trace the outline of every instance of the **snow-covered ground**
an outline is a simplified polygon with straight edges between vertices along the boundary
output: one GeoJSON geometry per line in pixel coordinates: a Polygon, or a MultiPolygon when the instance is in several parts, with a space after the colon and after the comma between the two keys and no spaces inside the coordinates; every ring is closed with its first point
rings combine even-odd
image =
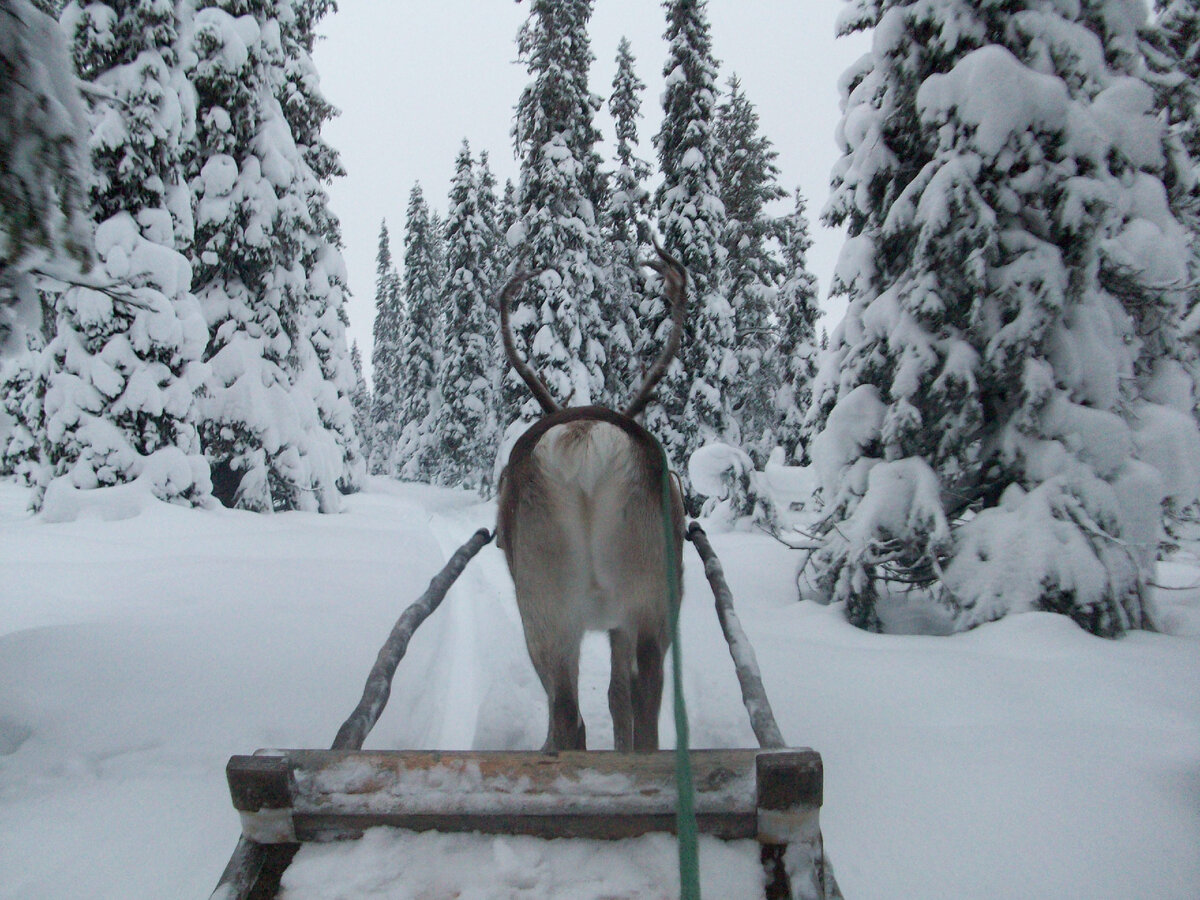
{"type": "MultiPolygon", "coordinates": [[[[74,522],[48,523],[25,514],[26,491],[0,484],[0,899],[207,897],[239,832],[222,773],[227,756],[265,746],[326,746],[358,698],[368,668],[395,618],[459,544],[493,517],[493,507],[463,493],[375,481],[370,492],[348,498],[344,515],[193,512],[149,501],[100,504],[74,522]]],[[[1136,633],[1115,642],[1089,637],[1062,616],[1027,613],[953,637],[866,634],[846,624],[839,609],[795,602],[795,553],[759,534],[713,534],[786,738],[821,751],[827,773],[822,829],[846,898],[1180,898],[1200,897],[1200,589],[1162,592],[1162,619],[1171,634],[1136,633]]],[[[368,747],[535,749],[544,737],[545,700],[527,659],[503,558],[493,545],[472,562],[442,608],[419,630],[401,667],[390,704],[368,747]]],[[[391,846],[381,834],[358,848],[370,860],[429,859],[442,853],[464,896],[543,898],[555,878],[591,873],[577,896],[626,896],[637,871],[654,873],[656,846],[670,871],[674,853],[666,839],[609,858],[628,860],[625,868],[519,841],[476,838],[439,846],[422,838],[391,846]]],[[[695,746],[754,745],[700,566],[688,549],[683,630],[686,688],[695,746]]],[[[585,646],[583,704],[591,746],[612,746],[606,711],[607,650],[598,635],[585,646]]],[[[1200,581],[1200,564],[1164,564],[1159,577],[1179,586],[1200,581]]],[[[897,632],[925,617],[921,610],[897,608],[887,617],[897,632]]],[[[364,884],[361,863],[342,867],[364,884]]]]}

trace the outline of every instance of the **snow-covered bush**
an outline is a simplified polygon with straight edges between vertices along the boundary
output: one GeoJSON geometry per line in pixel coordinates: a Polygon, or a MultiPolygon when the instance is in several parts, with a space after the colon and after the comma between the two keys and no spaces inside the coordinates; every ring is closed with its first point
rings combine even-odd
{"type": "Polygon", "coordinates": [[[699,448],[689,457],[688,474],[693,491],[706,498],[699,514],[728,528],[744,521],[774,529],[780,525],[779,514],[764,474],[755,470],[753,459],[745,452],[728,444],[710,443],[699,448]]]}

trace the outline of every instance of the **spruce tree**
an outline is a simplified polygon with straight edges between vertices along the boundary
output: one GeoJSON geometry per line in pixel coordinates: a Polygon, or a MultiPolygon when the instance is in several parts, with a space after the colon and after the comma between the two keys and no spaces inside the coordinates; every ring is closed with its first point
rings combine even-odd
{"type": "MultiPolygon", "coordinates": [[[[529,18],[518,33],[518,52],[532,79],[519,98],[513,134],[521,169],[518,202],[522,226],[521,265],[536,275],[526,286],[513,317],[517,347],[561,405],[585,405],[599,399],[603,390],[603,354],[599,300],[602,287],[601,252],[597,215],[604,191],[596,145],[600,136],[592,120],[602,101],[588,91],[587,76],[592,58],[587,31],[592,9],[592,0],[531,0],[529,18]]],[[[513,419],[522,406],[527,417],[536,414],[537,406],[512,371],[506,381],[505,419],[513,419]]]]}
{"type": "Polygon", "coordinates": [[[355,378],[355,386],[350,398],[353,407],[355,431],[359,436],[363,453],[368,459],[370,455],[371,421],[371,408],[372,402],[371,393],[365,379],[361,352],[356,340],[351,345],[351,362],[355,378]]]}
{"type": "MultiPolygon", "coordinates": [[[[689,305],[680,359],[671,366],[658,389],[659,404],[648,408],[646,426],[663,441],[674,468],[684,473],[689,455],[704,442],[730,438],[731,422],[729,400],[737,371],[734,312],[720,283],[725,253],[721,241],[726,225],[721,197],[720,156],[715,137],[717,64],[712,52],[705,0],[666,0],[669,53],[664,69],[663,123],[655,139],[663,181],[656,194],[658,222],[664,245],[688,270],[689,305]]],[[[670,325],[660,308],[653,323],[653,341],[660,347],[670,325]]]]}
{"type": "MultiPolygon", "coordinates": [[[[404,241],[403,304],[404,308],[396,384],[401,432],[393,474],[406,480],[431,481],[442,462],[432,453],[433,429],[442,416],[437,377],[445,338],[437,244],[438,236],[433,230],[429,209],[418,184],[410,192],[404,241]]],[[[470,170],[470,156],[465,144],[459,159],[465,157],[470,170]]]]}
{"type": "MultiPolygon", "coordinates": [[[[1179,288],[1186,317],[1177,331],[1164,331],[1163,350],[1188,372],[1192,382],[1200,380],[1200,237],[1200,144],[1200,3],[1195,0],[1162,0],[1156,4],[1158,18],[1144,33],[1149,69],[1145,76],[1158,95],[1158,104],[1168,125],[1167,143],[1169,164],[1164,178],[1173,213],[1192,235],[1189,277],[1179,288]]],[[[1188,404],[1192,412],[1200,418],[1200,396],[1184,397],[1176,390],[1175,397],[1161,396],[1162,400],[1177,406],[1188,404]]],[[[1170,363],[1159,363],[1165,370],[1170,363]]]]}
{"type": "Polygon", "coordinates": [[[731,414],[740,446],[750,454],[756,465],[763,465],[775,443],[776,410],[773,401],[782,380],[773,351],[779,339],[776,322],[779,286],[786,272],[771,246],[779,225],[767,212],[767,205],[787,195],[778,184],[777,154],[768,138],[760,133],[758,115],[735,74],[729,78],[728,92],[718,108],[716,135],[721,154],[721,196],[726,218],[722,242],[725,249],[724,286],[734,311],[737,369],[730,399],[731,414]]]}
{"type": "Polygon", "coordinates": [[[60,274],[76,274],[90,267],[92,249],[86,217],[88,165],[86,112],[73,79],[68,47],[56,22],[24,0],[0,0],[0,358],[6,351],[20,355],[27,350],[21,332],[36,328],[38,301],[30,273],[34,269],[61,268],[60,274]]]}
{"type": "Polygon", "coordinates": [[[399,381],[405,313],[400,278],[393,261],[387,224],[382,221],[378,245],[372,358],[373,388],[370,419],[370,449],[369,469],[372,474],[389,476],[393,473],[396,451],[400,441],[401,425],[399,381]]]}
{"type": "Polygon", "coordinates": [[[490,257],[495,243],[494,226],[489,224],[484,191],[492,192],[484,171],[476,180],[468,148],[464,143],[450,192],[446,234],[447,278],[442,293],[448,312],[445,348],[438,379],[442,404],[435,431],[434,452],[439,462],[438,483],[476,489],[490,487],[493,462],[498,441],[498,426],[495,410],[497,317],[488,301],[493,292],[494,273],[490,257]]]}
{"type": "Polygon", "coordinates": [[[811,404],[812,384],[816,374],[818,351],[815,327],[819,312],[817,278],[807,269],[807,254],[812,244],[806,212],[806,202],[797,187],[793,212],[781,220],[779,229],[783,260],[784,278],[778,292],[779,340],[771,352],[773,359],[770,364],[779,372],[780,382],[774,397],[776,416],[775,433],[777,445],[783,448],[785,463],[809,464],[807,446],[810,436],[805,427],[806,415],[811,404]]]}
{"type": "MultiPolygon", "coordinates": [[[[484,289],[502,284],[509,260],[507,244],[500,231],[500,199],[496,194],[496,180],[490,166],[490,159],[487,151],[481,151],[476,174],[475,193],[481,225],[481,235],[486,253],[485,264],[488,274],[484,289]]],[[[448,241],[451,224],[448,220],[441,232],[448,259],[449,253],[448,241]]]]}
{"type": "Polygon", "coordinates": [[[500,241],[504,244],[504,252],[509,263],[512,262],[512,247],[509,242],[509,232],[518,223],[520,219],[516,196],[516,188],[511,179],[506,179],[504,190],[501,196],[497,216],[498,233],[500,241]]]}
{"type": "Polygon", "coordinates": [[[42,442],[40,436],[43,432],[42,400],[38,393],[38,367],[43,360],[44,341],[38,331],[29,331],[25,333],[26,351],[20,354],[10,354],[0,367],[0,409],[8,419],[7,430],[0,430],[0,475],[13,478],[25,487],[36,487],[43,477],[42,442]]]}
{"type": "Polygon", "coordinates": [[[645,184],[650,176],[650,165],[637,156],[638,138],[637,120],[641,117],[641,95],[646,87],[634,71],[634,60],[629,41],[622,37],[617,50],[617,69],[608,103],[615,125],[617,167],[611,178],[603,222],[609,262],[604,311],[606,368],[605,403],[618,409],[627,403],[640,384],[645,370],[655,357],[642,317],[642,307],[647,302],[641,268],[650,251],[644,231],[649,218],[649,194],[645,184]]]}
{"type": "Polygon", "coordinates": [[[315,323],[328,334],[328,322],[315,312],[310,289],[329,297],[320,275],[305,269],[318,251],[320,228],[313,222],[312,202],[320,189],[280,101],[299,52],[294,26],[295,7],[262,0],[200,0],[191,39],[190,76],[198,97],[197,132],[191,151],[189,171],[196,213],[196,238],[193,259],[197,290],[211,332],[206,357],[211,367],[202,409],[204,447],[212,468],[215,493],[224,504],[257,511],[300,509],[328,512],[340,509],[339,489],[348,489],[346,447],[321,417],[330,407],[328,390],[312,364],[315,323]]]}
{"type": "Polygon", "coordinates": [[[1171,323],[1178,295],[1162,288],[1186,271],[1186,235],[1170,213],[1162,178],[1166,163],[1152,92],[1136,77],[1144,66],[1128,5],[1116,1],[1070,6],[861,0],[842,21],[848,30],[876,28],[874,51],[844,79],[843,158],[835,169],[829,219],[849,230],[833,285],[850,303],[815,387],[813,455],[827,503],[822,549],[813,556],[821,597],[845,601],[848,618],[863,627],[880,628],[876,601],[891,587],[929,586],[966,628],[1019,609],[1065,612],[1087,630],[1106,636],[1153,624],[1145,583],[1157,538],[1160,497],[1184,500],[1196,493],[1161,439],[1192,447],[1198,439],[1191,420],[1148,399],[1159,347],[1149,336],[1152,323],[1171,323]]]}
{"type": "Polygon", "coordinates": [[[300,155],[297,193],[304,197],[308,215],[300,234],[301,258],[305,279],[300,299],[301,323],[295,356],[293,380],[315,399],[322,429],[314,437],[333,440],[342,463],[335,479],[343,494],[359,489],[366,468],[361,445],[354,427],[354,411],[351,397],[356,384],[346,336],[346,274],[341,252],[340,224],[330,208],[326,185],[344,174],[339,155],[321,136],[321,129],[337,112],[321,93],[318,75],[312,60],[316,24],[335,4],[330,0],[293,0],[291,14],[282,16],[280,23],[284,49],[284,77],[276,93],[300,155]]]}
{"type": "MultiPolygon", "coordinates": [[[[203,379],[200,361],[208,333],[190,285],[189,263],[177,250],[191,243],[192,217],[183,175],[183,152],[194,126],[191,95],[179,72],[176,43],[180,25],[173,7],[145,0],[118,4],[70,4],[62,15],[77,73],[107,99],[93,108],[91,154],[96,176],[90,192],[90,215],[96,223],[95,250],[110,288],[71,287],[56,300],[56,335],[47,347],[42,415],[48,475],[74,488],[95,488],[142,480],[159,499],[192,505],[211,503],[211,485],[198,434],[195,395],[203,379]]],[[[44,498],[40,491],[33,500],[38,507],[44,498]]]]}

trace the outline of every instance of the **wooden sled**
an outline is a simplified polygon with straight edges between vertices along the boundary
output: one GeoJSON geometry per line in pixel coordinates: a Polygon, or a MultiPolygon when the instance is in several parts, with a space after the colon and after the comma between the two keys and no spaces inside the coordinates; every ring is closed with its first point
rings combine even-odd
{"type": "MultiPolygon", "coordinates": [[[[368,828],[384,826],[420,831],[465,832],[557,838],[623,839],[654,832],[676,831],[675,752],[637,754],[595,751],[549,753],[504,751],[363,751],[362,744],[386,705],[393,674],[416,628],[435,610],[467,563],[493,536],[482,528],[453,556],[419,600],[402,613],[371,670],[360,704],[340,729],[331,750],[266,750],[229,759],[227,774],[234,807],[242,818],[242,836],[210,900],[265,900],[276,896],[284,870],[303,843],[356,839],[368,828]]],[[[702,529],[694,522],[687,533],[702,557],[760,749],[691,750],[698,831],[726,840],[755,839],[761,844],[768,900],[842,900],[824,853],[819,822],[823,785],[821,756],[810,748],[785,748],[760,679],[753,651],[737,619],[721,567],[702,529]]]]}

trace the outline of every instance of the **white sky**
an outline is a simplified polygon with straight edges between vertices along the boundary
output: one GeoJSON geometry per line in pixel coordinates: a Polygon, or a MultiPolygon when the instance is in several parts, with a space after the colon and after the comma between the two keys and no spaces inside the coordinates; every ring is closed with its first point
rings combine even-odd
{"type": "MultiPolygon", "coordinates": [[[[514,106],[529,76],[516,61],[515,35],[528,14],[528,3],[490,0],[339,0],[340,9],[325,20],[315,56],[325,94],[343,113],[325,128],[326,139],[340,151],[348,175],[331,188],[333,209],[342,221],[350,290],[350,339],[357,340],[369,370],[374,302],[375,259],[380,219],[387,218],[397,265],[401,264],[404,217],[410,188],[419,180],[431,205],[444,212],[455,157],[465,136],[475,153],[487,149],[500,186],[518,173],[510,133],[514,106]]],[[[775,143],[784,188],[800,187],[808,200],[814,240],[809,267],[818,275],[823,300],[842,239],[841,233],[821,227],[817,218],[828,197],[828,175],[838,156],[833,133],[839,117],[837,84],[842,74],[868,46],[864,36],[834,40],[834,20],[844,5],[836,0],[709,0],[708,11],[722,89],[733,71],[758,110],[762,132],[775,143]]],[[[589,87],[608,101],[619,37],[628,36],[644,83],[640,155],[653,163],[657,159],[651,141],[660,124],[665,14],[658,0],[596,0],[590,31],[594,61],[589,87]]],[[[613,131],[606,105],[597,122],[607,140],[613,131]]],[[[831,327],[841,316],[840,305],[826,324],[831,327]]]]}

